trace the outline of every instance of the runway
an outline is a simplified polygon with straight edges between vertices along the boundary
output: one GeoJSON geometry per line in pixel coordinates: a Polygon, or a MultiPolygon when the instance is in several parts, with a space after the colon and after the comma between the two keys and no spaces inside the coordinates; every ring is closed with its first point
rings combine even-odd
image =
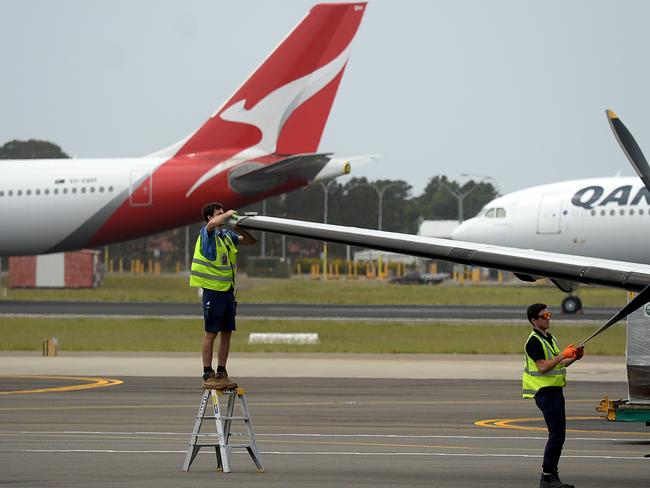
{"type": "MultiPolygon", "coordinates": [[[[233,454],[232,474],[216,473],[214,451],[202,450],[188,473],[180,471],[201,395],[196,378],[118,377],[122,384],[78,390],[25,393],[27,389],[64,387],[92,380],[12,377],[0,378],[0,483],[10,486],[72,486],[95,487],[120,486],[165,487],[213,486],[220,483],[251,487],[358,486],[514,487],[537,486],[546,434],[534,403],[520,399],[519,381],[483,380],[312,378],[236,378],[246,390],[252,419],[266,472],[258,475],[246,453],[233,454]],[[496,428],[493,419],[509,419],[504,428],[496,428]]],[[[612,397],[625,396],[625,382],[571,382],[566,390],[569,433],[560,466],[562,479],[579,487],[646,487],[650,448],[650,431],[644,425],[607,422],[596,417],[594,407],[605,392],[612,397]]]]}
{"type": "MultiPolygon", "coordinates": [[[[449,305],[335,305],[313,304],[263,304],[242,302],[238,303],[237,312],[240,318],[299,320],[369,320],[430,321],[434,320],[457,321],[517,321],[526,322],[524,306],[449,305]]],[[[0,316],[51,317],[59,316],[84,318],[88,317],[125,318],[144,317],[193,319],[202,318],[202,310],[199,303],[61,302],[0,301],[0,316]]],[[[554,314],[554,321],[596,321],[601,322],[612,316],[617,310],[613,308],[590,308],[582,314],[562,315],[559,308],[549,307],[554,314]]]]}

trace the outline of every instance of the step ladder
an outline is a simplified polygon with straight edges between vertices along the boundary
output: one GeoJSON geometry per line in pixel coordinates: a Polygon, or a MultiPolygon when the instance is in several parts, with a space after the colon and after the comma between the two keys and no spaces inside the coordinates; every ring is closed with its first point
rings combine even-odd
{"type": "Polygon", "coordinates": [[[199,451],[203,447],[214,447],[217,459],[217,471],[230,472],[232,449],[246,449],[256,467],[258,472],[264,472],[264,470],[256,443],[245,396],[245,390],[241,388],[228,390],[204,390],[183,466],[183,471],[189,471],[191,465],[199,451]],[[214,419],[216,424],[216,433],[200,433],[203,421],[207,419],[214,419]],[[246,431],[242,433],[231,432],[232,421],[243,421],[246,431]],[[210,398],[212,401],[213,415],[205,414],[210,398]],[[231,443],[231,437],[241,437],[246,439],[240,443],[231,443]],[[240,415],[235,415],[236,400],[239,401],[240,415]],[[225,404],[225,410],[220,402],[221,398],[221,403],[225,404]]]}

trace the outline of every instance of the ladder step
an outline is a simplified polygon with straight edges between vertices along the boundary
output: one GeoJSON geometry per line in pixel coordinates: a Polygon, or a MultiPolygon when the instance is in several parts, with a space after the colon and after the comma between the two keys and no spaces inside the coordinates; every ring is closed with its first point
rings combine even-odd
{"type": "Polygon", "coordinates": [[[248,448],[252,446],[252,444],[224,444],[224,445],[208,443],[203,443],[199,444],[197,443],[195,444],[190,444],[191,446],[200,447],[227,447],[235,449],[246,448],[248,448]]]}
{"type": "MultiPolygon", "coordinates": [[[[249,420],[249,416],[221,416],[220,419],[225,420],[249,420]]],[[[209,419],[217,419],[217,417],[212,415],[206,415],[202,417],[198,417],[196,418],[209,419]]]]}

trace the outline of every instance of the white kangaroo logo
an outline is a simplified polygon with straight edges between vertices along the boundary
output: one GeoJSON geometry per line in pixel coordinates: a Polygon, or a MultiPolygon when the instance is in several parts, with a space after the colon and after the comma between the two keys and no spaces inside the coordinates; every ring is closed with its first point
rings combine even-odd
{"type": "Polygon", "coordinates": [[[294,111],[303,103],[324,88],[341,72],[348,60],[350,45],[337,56],[327,64],[311,73],[286,84],[270,93],[253,107],[249,109],[245,109],[246,99],[241,100],[231,105],[218,116],[223,120],[248,124],[256,127],[262,132],[262,138],[257,144],[241,151],[230,158],[217,164],[201,176],[186,193],[186,197],[190,196],[193,192],[212,177],[242,161],[274,153],[276,149],[278,137],[284,125],[294,111]]]}

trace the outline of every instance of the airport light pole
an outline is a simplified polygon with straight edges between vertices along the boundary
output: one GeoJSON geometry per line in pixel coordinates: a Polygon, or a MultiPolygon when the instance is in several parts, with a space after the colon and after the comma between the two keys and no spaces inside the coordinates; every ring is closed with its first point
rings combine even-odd
{"type": "MultiPolygon", "coordinates": [[[[382,229],[383,207],[383,197],[385,192],[390,188],[400,186],[400,183],[391,183],[386,185],[379,189],[375,185],[369,184],[358,184],[357,187],[368,187],[372,189],[377,193],[378,199],[378,230],[381,231],[382,229]]],[[[382,268],[382,255],[381,250],[378,255],[378,276],[381,276],[382,268]]]]}
{"type": "Polygon", "coordinates": [[[364,183],[357,185],[356,184],[355,188],[362,187],[367,187],[373,189],[377,193],[378,199],[378,230],[382,231],[383,206],[383,196],[386,190],[390,188],[400,186],[400,183],[393,183],[386,185],[379,189],[374,185],[364,183]]]}
{"type": "MultiPolygon", "coordinates": [[[[324,223],[327,224],[328,220],[328,198],[329,190],[332,184],[336,182],[335,178],[327,182],[319,182],[324,191],[324,223]]],[[[325,240],[323,243],[323,277],[326,281],[327,277],[327,243],[325,240]]]]}
{"type": "Polygon", "coordinates": [[[473,191],[477,188],[477,185],[475,184],[468,190],[462,193],[457,193],[453,190],[444,182],[440,181],[441,186],[444,188],[457,199],[458,203],[458,217],[459,223],[462,223],[464,219],[463,210],[463,202],[466,197],[473,191]]]}
{"type": "Polygon", "coordinates": [[[185,248],[184,252],[185,270],[187,272],[189,272],[190,268],[189,247],[189,225],[185,225],[185,248]]]}
{"type": "Polygon", "coordinates": [[[501,193],[497,182],[495,178],[489,175],[481,174],[475,174],[461,173],[461,176],[465,177],[469,177],[480,178],[484,180],[488,180],[492,182],[494,187],[496,191],[495,197],[497,197],[501,195],[501,193]]]}
{"type": "MultiPolygon", "coordinates": [[[[261,256],[262,258],[266,257],[266,233],[262,231],[261,238],[261,256]]],[[[266,214],[266,199],[262,201],[262,215],[265,216],[266,214]]]]}

